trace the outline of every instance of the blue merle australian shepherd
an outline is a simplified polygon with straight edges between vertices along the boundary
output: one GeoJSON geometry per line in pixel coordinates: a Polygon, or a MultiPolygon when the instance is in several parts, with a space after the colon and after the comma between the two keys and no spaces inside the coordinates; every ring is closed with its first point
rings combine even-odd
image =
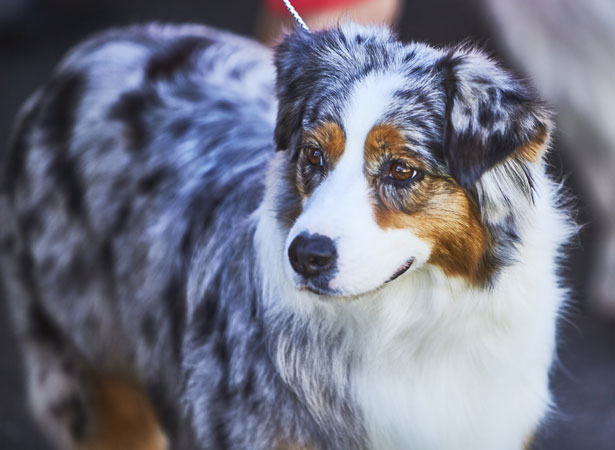
{"type": "Polygon", "coordinates": [[[289,33],[273,53],[253,41],[198,26],[140,26],[100,34],[71,51],[50,79],[23,107],[2,165],[0,242],[4,291],[23,350],[29,397],[35,416],[59,448],[88,450],[233,449],[260,450],[514,450],[525,448],[550,407],[548,374],[554,352],[556,319],[565,295],[557,277],[557,252],[569,233],[568,221],[558,205],[558,187],[546,176],[544,159],[552,130],[550,115],[533,91],[480,51],[467,45],[438,49],[419,43],[402,44],[386,29],[347,24],[327,31],[289,33]]]}

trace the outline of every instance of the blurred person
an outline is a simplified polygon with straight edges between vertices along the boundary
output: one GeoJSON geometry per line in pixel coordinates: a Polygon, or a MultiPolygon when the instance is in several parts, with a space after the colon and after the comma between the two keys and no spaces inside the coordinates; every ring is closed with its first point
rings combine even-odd
{"type": "MultiPolygon", "coordinates": [[[[347,19],[368,24],[380,24],[393,25],[398,16],[402,5],[402,0],[293,0],[293,5],[311,29],[323,29],[336,23],[341,19],[347,19]]],[[[257,34],[263,42],[273,43],[284,27],[292,24],[292,19],[285,6],[281,0],[262,0],[262,7],[257,28],[257,34]]]]}
{"type": "Polygon", "coordinates": [[[530,76],[542,95],[556,108],[559,128],[572,162],[576,166],[590,201],[589,207],[593,217],[597,217],[598,246],[591,270],[588,295],[591,305],[615,319],[615,82],[613,76],[615,72],[615,1],[605,0],[485,0],[495,20],[497,30],[513,56],[530,76]]]}

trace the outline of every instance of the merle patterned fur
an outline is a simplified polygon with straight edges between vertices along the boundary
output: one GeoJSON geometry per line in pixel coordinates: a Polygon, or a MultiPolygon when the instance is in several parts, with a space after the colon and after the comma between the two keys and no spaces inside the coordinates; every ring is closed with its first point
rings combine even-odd
{"type": "MultiPolygon", "coordinates": [[[[72,440],[78,441],[88,425],[87,374],[89,370],[127,373],[141,381],[151,396],[174,449],[270,449],[281,442],[344,450],[365,447],[364,429],[347,387],[339,387],[328,372],[328,360],[338,356],[332,336],[316,336],[288,313],[269,313],[263,298],[261,275],[254,249],[255,220],[252,215],[262,201],[266,168],[276,149],[288,150],[287,184],[276,206],[281,229],[288,229],[300,204],[292,179],[300,132],[321,120],[339,120],[338,113],[352,84],[372,71],[398,64],[409,81],[407,89],[396,93],[400,107],[390,118],[408,129],[408,138],[436,169],[468,187],[521,144],[532,139],[543,118],[528,111],[541,110],[520,83],[499,73],[476,75],[467,67],[476,59],[471,48],[437,50],[421,44],[404,45],[384,30],[296,32],[281,43],[274,59],[278,74],[276,86],[270,53],[253,42],[202,27],[149,25],[108,32],[84,43],[69,54],[50,79],[24,106],[3,163],[0,236],[5,290],[24,349],[30,379],[53,370],[68,380],[66,396],[50,401],[39,413],[52,427],[67,426],[72,440]],[[280,376],[274,353],[282,340],[289,348],[317,358],[294,368],[297,385],[280,376]],[[304,397],[312,394],[301,386],[302,371],[313,371],[326,406],[318,418],[304,397]],[[481,91],[480,101],[464,104],[459,85],[481,91]]],[[[494,264],[502,264],[513,250],[505,247],[516,228],[511,213],[493,220],[492,228],[506,237],[494,247],[494,264]]],[[[518,191],[503,194],[531,196],[531,175],[519,169],[518,191]]],[[[476,201],[484,205],[492,194],[474,186],[476,201]]],[[[340,362],[349,369],[351,359],[340,362]]]]}

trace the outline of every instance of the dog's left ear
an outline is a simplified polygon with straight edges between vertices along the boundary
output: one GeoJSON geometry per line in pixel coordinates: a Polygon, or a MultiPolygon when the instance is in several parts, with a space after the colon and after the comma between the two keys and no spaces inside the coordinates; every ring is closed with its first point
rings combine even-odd
{"type": "Polygon", "coordinates": [[[300,129],[302,120],[301,107],[311,87],[310,79],[318,76],[312,64],[310,64],[312,50],[312,36],[310,32],[297,27],[291,33],[287,34],[277,46],[275,51],[276,83],[276,92],[279,102],[277,120],[274,136],[275,138],[276,150],[287,150],[291,145],[291,137],[300,129]]]}
{"type": "Polygon", "coordinates": [[[446,100],[443,151],[444,160],[453,178],[463,187],[472,187],[483,173],[505,159],[514,155],[532,161],[540,160],[548,144],[551,128],[550,114],[537,98],[532,89],[513,77],[480,51],[465,46],[452,49],[440,62],[440,68],[443,74],[446,100]]]}

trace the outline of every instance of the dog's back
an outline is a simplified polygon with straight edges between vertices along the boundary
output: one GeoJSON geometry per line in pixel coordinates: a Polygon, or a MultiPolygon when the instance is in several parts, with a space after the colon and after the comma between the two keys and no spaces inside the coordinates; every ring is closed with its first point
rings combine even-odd
{"type": "Polygon", "coordinates": [[[228,232],[257,206],[261,196],[265,164],[273,149],[273,69],[268,62],[268,51],[248,41],[204,28],[148,26],[107,33],[91,40],[71,52],[47,84],[31,97],[19,116],[17,127],[4,161],[2,184],[2,265],[6,290],[27,355],[30,390],[37,413],[55,434],[61,428],[55,420],[72,421],[75,435],[87,432],[86,408],[77,403],[90,401],[71,367],[78,366],[85,372],[121,374],[126,379],[139,380],[167,421],[173,422],[180,385],[181,353],[186,308],[187,268],[195,243],[205,246],[210,235],[228,232]]]}

